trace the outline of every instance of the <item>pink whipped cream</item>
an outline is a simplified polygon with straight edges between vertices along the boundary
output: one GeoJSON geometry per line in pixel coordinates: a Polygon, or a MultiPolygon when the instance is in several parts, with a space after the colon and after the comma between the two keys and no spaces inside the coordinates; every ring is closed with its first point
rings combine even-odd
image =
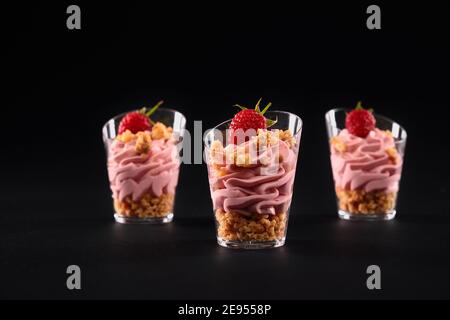
{"type": "MultiPolygon", "coordinates": [[[[226,212],[235,212],[243,214],[249,214],[253,213],[264,214],[270,214],[283,213],[287,211],[291,202],[297,157],[293,150],[290,149],[286,143],[280,140],[278,147],[270,147],[257,155],[257,160],[254,164],[244,167],[233,164],[228,164],[218,165],[213,169],[209,163],[209,177],[214,210],[220,209],[226,212]],[[280,161],[277,160],[280,155],[280,161]]],[[[235,145],[230,145],[226,148],[235,148],[235,145]]],[[[252,142],[246,142],[246,147],[252,142]]]]}
{"type": "Polygon", "coordinates": [[[398,191],[402,167],[402,159],[400,155],[396,155],[395,164],[386,150],[395,149],[395,142],[393,137],[384,131],[378,129],[372,130],[366,138],[361,138],[351,134],[345,129],[338,134],[338,139],[345,144],[345,152],[338,151],[335,146],[331,145],[331,163],[336,187],[353,190],[358,189],[362,189],[368,192],[376,190],[385,190],[388,192],[394,192],[398,191]]]}
{"type": "Polygon", "coordinates": [[[125,143],[115,139],[110,146],[108,162],[108,173],[113,197],[122,201],[126,197],[131,195],[132,200],[139,200],[145,193],[149,193],[155,197],[159,197],[165,193],[174,194],[178,179],[180,162],[178,157],[177,148],[173,140],[158,139],[151,142],[149,153],[138,155],[135,149],[135,141],[125,143]]]}

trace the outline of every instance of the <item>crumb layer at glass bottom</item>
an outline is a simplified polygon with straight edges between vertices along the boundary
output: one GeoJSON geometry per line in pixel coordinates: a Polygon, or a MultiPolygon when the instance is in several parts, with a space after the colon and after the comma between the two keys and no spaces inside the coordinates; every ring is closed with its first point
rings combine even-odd
{"type": "Polygon", "coordinates": [[[253,213],[245,214],[234,212],[225,212],[219,209],[215,213],[217,229],[217,235],[218,243],[223,246],[233,248],[246,248],[251,249],[277,247],[284,245],[287,227],[288,217],[288,213],[278,213],[273,215],[269,214],[261,214],[253,213]]]}
{"type": "Polygon", "coordinates": [[[339,210],[339,216],[344,219],[349,220],[389,220],[395,217],[396,212],[395,209],[397,197],[397,192],[388,192],[384,190],[377,190],[368,192],[362,189],[354,190],[348,190],[340,188],[336,188],[336,193],[339,210]]]}
{"type": "Polygon", "coordinates": [[[155,197],[149,193],[145,193],[140,199],[136,200],[131,199],[131,196],[127,196],[122,200],[114,199],[114,207],[116,212],[114,216],[117,222],[124,223],[166,223],[172,221],[173,217],[174,194],[163,194],[159,197],[155,197]]]}

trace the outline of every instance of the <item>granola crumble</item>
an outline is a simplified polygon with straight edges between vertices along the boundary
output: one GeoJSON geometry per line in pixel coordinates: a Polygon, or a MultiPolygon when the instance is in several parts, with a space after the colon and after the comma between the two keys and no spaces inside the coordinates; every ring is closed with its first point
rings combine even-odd
{"type": "Polygon", "coordinates": [[[381,190],[367,192],[363,190],[347,190],[340,188],[336,188],[336,192],[338,199],[340,209],[353,214],[387,214],[391,213],[395,206],[397,192],[388,192],[381,190]]]}
{"type": "Polygon", "coordinates": [[[174,198],[174,194],[163,194],[159,197],[154,197],[147,192],[141,199],[137,200],[132,200],[131,196],[127,196],[123,201],[116,199],[114,201],[114,205],[116,212],[120,215],[127,217],[137,217],[141,218],[156,217],[163,217],[169,215],[173,210],[174,198]]]}
{"type": "Polygon", "coordinates": [[[227,240],[250,241],[270,241],[284,238],[287,225],[287,213],[279,213],[274,215],[253,213],[255,214],[246,215],[234,212],[225,212],[219,209],[220,210],[216,210],[216,217],[218,228],[218,236],[222,239],[227,240]]]}

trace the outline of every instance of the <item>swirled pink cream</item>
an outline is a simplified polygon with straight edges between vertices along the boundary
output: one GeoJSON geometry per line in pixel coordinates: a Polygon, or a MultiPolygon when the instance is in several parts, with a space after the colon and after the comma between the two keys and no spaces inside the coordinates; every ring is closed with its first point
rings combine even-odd
{"type": "Polygon", "coordinates": [[[291,203],[297,158],[296,154],[288,142],[280,140],[276,145],[270,145],[265,148],[257,148],[257,139],[253,139],[239,146],[231,144],[223,149],[223,157],[219,155],[224,161],[217,161],[217,155],[212,160],[211,156],[208,161],[209,179],[214,210],[220,209],[226,212],[233,212],[248,215],[253,213],[262,214],[271,214],[286,213],[291,203]],[[252,148],[256,151],[253,161],[247,161],[250,159],[239,160],[237,154],[238,150],[248,150],[252,148]],[[235,160],[231,163],[226,163],[230,155],[234,155],[235,160]]]}
{"type": "Polygon", "coordinates": [[[159,197],[165,193],[174,194],[178,179],[180,163],[175,142],[173,139],[157,139],[151,141],[148,152],[138,154],[136,150],[136,139],[126,143],[119,140],[114,140],[110,146],[108,161],[108,173],[113,197],[122,201],[126,196],[131,196],[132,200],[139,200],[144,194],[149,193],[154,197],[159,197]]]}
{"type": "Polygon", "coordinates": [[[331,139],[331,162],[335,186],[344,189],[351,190],[362,189],[368,192],[379,190],[385,190],[388,192],[394,192],[398,191],[402,167],[402,157],[396,152],[395,142],[390,132],[375,129],[370,132],[366,138],[363,138],[350,134],[347,129],[343,129],[338,135],[331,139]]]}

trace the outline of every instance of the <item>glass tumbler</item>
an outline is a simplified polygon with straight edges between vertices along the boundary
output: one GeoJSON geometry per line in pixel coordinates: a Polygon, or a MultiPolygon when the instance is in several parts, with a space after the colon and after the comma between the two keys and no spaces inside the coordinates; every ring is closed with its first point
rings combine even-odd
{"type": "Polygon", "coordinates": [[[138,132],[134,134],[128,131],[119,135],[118,130],[121,120],[127,113],[121,114],[107,121],[102,130],[104,144],[106,149],[108,174],[115,212],[114,217],[117,222],[122,223],[157,224],[171,222],[174,216],[173,211],[180,164],[180,153],[186,122],[186,118],[178,111],[166,108],[159,108],[151,117],[153,124],[151,130],[138,132]]]}
{"type": "Polygon", "coordinates": [[[270,111],[264,115],[269,119],[278,120],[274,126],[266,130],[250,130],[243,132],[242,139],[233,139],[238,136],[228,130],[231,120],[225,121],[207,132],[204,137],[205,149],[205,160],[207,165],[210,188],[216,225],[216,232],[218,244],[225,247],[233,248],[254,249],[278,247],[285,244],[289,213],[292,198],[298,154],[302,129],[302,120],[297,116],[291,113],[279,111],[270,111]]]}
{"type": "Polygon", "coordinates": [[[325,116],[330,149],[330,156],[337,201],[338,213],[339,217],[346,220],[389,220],[394,218],[396,213],[396,205],[406,143],[407,133],[399,124],[383,116],[374,114],[376,121],[376,128],[363,138],[350,134],[345,127],[346,114],[352,110],[344,109],[332,109],[327,112],[325,116]]]}

